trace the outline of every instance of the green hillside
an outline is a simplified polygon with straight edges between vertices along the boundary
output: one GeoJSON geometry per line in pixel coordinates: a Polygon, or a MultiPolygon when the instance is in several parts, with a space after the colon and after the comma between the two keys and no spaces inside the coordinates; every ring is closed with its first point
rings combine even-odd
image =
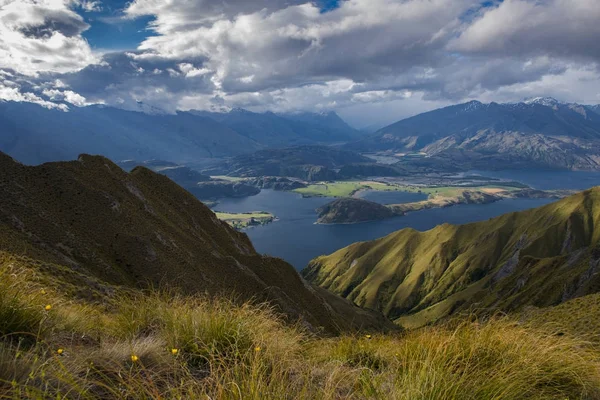
{"type": "Polygon", "coordinates": [[[372,242],[356,243],[327,256],[322,256],[312,261],[302,274],[310,281],[351,300],[361,306],[378,310],[405,327],[418,327],[462,311],[482,312],[488,310],[516,311],[528,305],[541,307],[555,305],[569,299],[596,292],[600,290],[600,222],[600,188],[594,188],[540,208],[505,215],[486,221],[458,226],[444,224],[426,232],[404,229],[372,242]]]}
{"type": "Polygon", "coordinates": [[[566,335],[570,337],[574,337],[586,340],[596,345],[600,344],[600,307],[600,294],[598,293],[573,299],[553,307],[542,308],[532,307],[527,307],[518,315],[520,322],[536,328],[541,328],[560,336],[566,335]]]}

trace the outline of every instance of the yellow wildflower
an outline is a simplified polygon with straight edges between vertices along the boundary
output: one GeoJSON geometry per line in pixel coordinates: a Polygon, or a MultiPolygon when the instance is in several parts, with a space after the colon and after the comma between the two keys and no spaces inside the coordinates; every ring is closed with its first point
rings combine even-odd
{"type": "Polygon", "coordinates": [[[171,351],[172,355],[178,355],[179,351],[179,349],[175,348],[174,347],[171,351]]]}
{"type": "Polygon", "coordinates": [[[52,305],[48,304],[49,305],[46,305],[44,309],[46,310],[44,311],[50,311],[52,309],[52,305]]]}
{"type": "Polygon", "coordinates": [[[256,346],[254,350],[256,351],[254,352],[260,352],[262,350],[260,346],[256,346]]]}
{"type": "Polygon", "coordinates": [[[58,356],[59,355],[62,355],[64,352],[65,351],[61,348],[60,347],[57,351],[58,356]]]}
{"type": "Polygon", "coordinates": [[[133,362],[137,362],[139,359],[137,355],[131,355],[131,361],[133,362]]]}
{"type": "Polygon", "coordinates": [[[43,289],[41,289],[40,292],[40,294],[45,295],[47,292],[43,289]]]}

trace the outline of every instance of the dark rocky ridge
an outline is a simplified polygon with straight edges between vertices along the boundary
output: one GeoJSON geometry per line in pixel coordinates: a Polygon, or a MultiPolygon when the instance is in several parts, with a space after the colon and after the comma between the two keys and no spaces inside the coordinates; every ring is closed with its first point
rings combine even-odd
{"type": "Polygon", "coordinates": [[[362,326],[376,328],[386,326],[387,322],[375,314],[355,307],[346,302],[343,310],[338,311],[301,278],[294,268],[282,260],[257,254],[245,233],[238,232],[216,218],[215,214],[193,196],[166,177],[140,166],[128,174],[104,157],[81,155],[77,161],[44,164],[36,167],[23,166],[0,152],[0,250],[19,256],[26,256],[44,263],[58,265],[98,282],[132,288],[163,287],[177,288],[184,293],[236,294],[238,299],[272,303],[284,316],[293,321],[300,318],[313,327],[321,327],[331,333],[362,326]],[[349,313],[355,317],[351,319],[341,316],[349,313]]]}
{"type": "Polygon", "coordinates": [[[317,209],[318,217],[318,223],[328,224],[341,223],[354,223],[378,220],[389,218],[399,214],[394,213],[389,207],[373,202],[358,198],[342,198],[333,201],[317,209]]]}

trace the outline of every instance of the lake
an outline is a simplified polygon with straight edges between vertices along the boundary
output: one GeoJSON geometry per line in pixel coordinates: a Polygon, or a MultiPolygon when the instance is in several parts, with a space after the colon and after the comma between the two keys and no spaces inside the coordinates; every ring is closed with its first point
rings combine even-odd
{"type": "MultiPolygon", "coordinates": [[[[251,228],[246,231],[258,252],[282,258],[300,270],[306,266],[310,260],[317,256],[331,253],[354,242],[372,240],[386,235],[400,229],[408,227],[423,231],[444,223],[461,224],[489,219],[502,214],[537,207],[552,202],[552,199],[509,199],[489,204],[467,205],[459,205],[447,208],[425,210],[386,220],[347,225],[315,225],[317,216],[314,210],[332,200],[328,198],[303,198],[298,194],[290,192],[279,192],[271,190],[263,190],[259,195],[238,199],[222,199],[215,209],[230,212],[269,211],[281,219],[271,224],[251,228]]],[[[478,173],[486,176],[520,181],[539,189],[555,189],[560,188],[583,189],[600,184],[600,173],[572,172],[543,172],[529,171],[525,173],[512,171],[472,171],[468,174],[478,173]]],[[[392,192],[369,192],[363,194],[364,198],[384,204],[422,200],[423,195],[416,193],[392,192]]]]}
{"type": "Polygon", "coordinates": [[[240,199],[223,199],[215,209],[230,212],[269,211],[280,219],[268,225],[253,227],[245,231],[249,236],[258,252],[282,258],[300,270],[306,266],[310,260],[317,256],[331,253],[354,242],[372,240],[409,226],[419,230],[427,230],[445,222],[459,224],[488,219],[505,213],[536,207],[549,203],[549,199],[510,199],[491,204],[475,205],[459,205],[447,208],[425,210],[390,219],[357,224],[335,225],[315,225],[317,216],[314,210],[318,207],[329,202],[331,198],[304,198],[294,193],[263,190],[259,195],[240,199]]]}
{"type": "Polygon", "coordinates": [[[583,190],[596,186],[600,186],[600,172],[595,172],[579,171],[575,172],[571,171],[541,171],[537,170],[517,171],[511,170],[509,171],[469,171],[463,174],[465,176],[477,174],[488,177],[519,181],[526,184],[536,189],[544,190],[563,189],[579,189],[583,190]]]}

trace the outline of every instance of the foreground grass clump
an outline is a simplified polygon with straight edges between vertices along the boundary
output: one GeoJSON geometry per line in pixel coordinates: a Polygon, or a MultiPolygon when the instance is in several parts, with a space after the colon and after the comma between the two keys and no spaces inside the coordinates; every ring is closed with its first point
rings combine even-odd
{"type": "Polygon", "coordinates": [[[482,324],[463,322],[422,329],[400,335],[348,335],[336,338],[321,338],[298,327],[284,324],[269,306],[240,305],[225,300],[185,297],[159,292],[119,294],[102,304],[82,304],[62,297],[59,290],[46,289],[26,279],[25,272],[5,265],[0,271],[0,315],[12,317],[2,322],[0,345],[0,398],[155,399],[424,399],[600,399],[600,353],[590,344],[569,336],[560,336],[506,319],[496,319],[482,324]]]}

